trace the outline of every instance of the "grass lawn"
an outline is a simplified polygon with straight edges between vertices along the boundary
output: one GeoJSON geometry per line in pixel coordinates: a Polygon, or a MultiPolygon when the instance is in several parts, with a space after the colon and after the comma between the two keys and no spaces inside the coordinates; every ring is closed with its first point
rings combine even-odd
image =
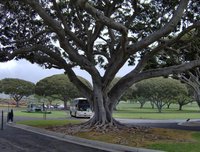
{"type": "Polygon", "coordinates": [[[156,108],[152,109],[150,105],[151,104],[146,103],[144,107],[145,108],[139,109],[140,105],[136,103],[127,103],[121,102],[117,107],[117,111],[114,112],[114,117],[119,118],[145,119],[186,119],[191,118],[196,119],[200,118],[200,110],[196,103],[191,104],[189,105],[183,106],[183,110],[181,111],[178,110],[178,105],[173,104],[173,105],[170,106],[170,109],[164,108],[163,107],[162,113],[158,113],[158,112],[156,108]]]}
{"type": "MultiPolygon", "coordinates": [[[[18,110],[19,109],[14,109],[14,112],[15,116],[30,117],[38,118],[42,118],[44,117],[44,113],[38,112],[30,112],[32,113],[27,112],[23,109],[22,111],[22,109],[18,110]]],[[[48,118],[52,119],[61,118],[65,118],[69,117],[69,113],[68,111],[58,110],[55,110],[51,111],[51,113],[47,113],[46,116],[47,120],[48,118]]]]}
{"type": "Polygon", "coordinates": [[[42,128],[56,126],[62,126],[68,124],[77,124],[81,123],[81,121],[77,119],[78,120],[31,120],[21,121],[17,122],[17,124],[21,124],[35,127],[40,127],[42,128]]]}
{"type": "Polygon", "coordinates": [[[200,148],[200,133],[198,132],[184,131],[168,129],[150,129],[141,131],[127,130],[121,130],[117,132],[109,132],[105,134],[90,131],[89,133],[81,132],[76,134],[76,136],[89,139],[107,142],[108,143],[120,144],[130,146],[151,149],[160,150],[170,152],[199,152],[200,148]]]}
{"type": "Polygon", "coordinates": [[[189,133],[191,134],[191,138],[189,139],[192,141],[186,142],[187,141],[183,142],[185,141],[178,143],[180,142],[157,142],[146,147],[148,148],[160,150],[163,150],[169,152],[199,152],[200,150],[200,133],[198,132],[192,132],[194,133],[189,133]]]}
{"type": "MultiPolygon", "coordinates": [[[[195,103],[184,106],[183,105],[183,110],[181,111],[178,110],[178,105],[174,105],[176,104],[170,106],[170,109],[164,108],[163,107],[162,113],[158,113],[156,108],[154,109],[151,108],[150,104],[145,104],[144,108],[140,109],[139,107],[140,105],[136,103],[127,103],[121,102],[117,107],[117,111],[114,111],[113,116],[116,118],[120,118],[139,119],[189,119],[187,118],[195,119],[199,119],[200,117],[200,112],[199,107],[195,103]]],[[[14,108],[14,115],[17,116],[32,117],[39,118],[43,118],[44,114],[40,113],[32,113],[22,112],[27,109],[23,108],[14,108]]],[[[46,115],[47,119],[50,118],[50,119],[65,118],[70,117],[69,112],[70,111],[56,110],[52,110],[51,113],[46,115]]]]}

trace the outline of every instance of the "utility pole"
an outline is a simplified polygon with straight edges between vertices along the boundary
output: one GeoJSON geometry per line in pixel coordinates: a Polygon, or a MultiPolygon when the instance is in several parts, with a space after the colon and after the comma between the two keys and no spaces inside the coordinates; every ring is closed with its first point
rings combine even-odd
{"type": "Polygon", "coordinates": [[[1,130],[3,130],[3,109],[2,111],[2,117],[1,126],[1,130]]]}

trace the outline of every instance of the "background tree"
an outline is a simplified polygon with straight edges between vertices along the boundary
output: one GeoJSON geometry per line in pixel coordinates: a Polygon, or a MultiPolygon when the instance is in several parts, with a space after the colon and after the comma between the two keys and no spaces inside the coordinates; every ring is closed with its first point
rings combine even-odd
{"type": "Polygon", "coordinates": [[[137,102],[135,103],[139,102],[140,106],[140,108],[143,108],[144,104],[146,103],[148,99],[145,98],[143,90],[145,88],[139,88],[142,87],[142,83],[141,86],[139,83],[139,86],[136,82],[137,85],[133,85],[132,88],[131,93],[132,101],[137,102]]]}
{"type": "Polygon", "coordinates": [[[187,95],[182,94],[182,95],[177,96],[175,100],[176,100],[179,106],[179,110],[183,110],[182,109],[183,106],[193,102],[194,100],[190,97],[187,95]]]}
{"type": "MultiPolygon", "coordinates": [[[[73,83],[71,83],[69,79],[66,75],[62,74],[57,74],[59,75],[54,75],[43,79],[36,83],[36,88],[35,90],[36,94],[47,97],[50,96],[58,99],[64,102],[64,108],[67,109],[67,103],[70,99],[79,97],[83,96],[81,92],[79,92],[79,91],[73,83]]],[[[82,83],[83,82],[85,84],[89,87],[91,87],[91,85],[88,81],[81,77],[78,77],[82,83]]]]}
{"type": "Polygon", "coordinates": [[[165,48],[169,47],[178,43],[183,35],[193,29],[199,28],[199,9],[200,2],[195,0],[187,0],[159,1],[155,0],[147,1],[143,1],[121,0],[117,1],[99,0],[72,0],[66,1],[48,0],[44,1],[28,0],[5,0],[0,2],[0,27],[1,31],[0,36],[1,43],[0,54],[0,61],[5,61],[24,58],[33,63],[37,63],[47,68],[53,68],[64,69],[69,78],[76,86],[89,100],[94,102],[94,117],[87,123],[91,126],[96,125],[102,126],[107,125],[111,126],[120,124],[112,117],[113,108],[127,89],[135,83],[147,78],[178,73],[187,70],[200,64],[199,60],[188,62],[180,64],[170,59],[170,64],[163,62],[164,58],[158,58],[156,56],[165,57],[165,48]],[[89,88],[79,80],[73,70],[75,66],[88,72],[91,76],[93,88],[89,88]],[[119,70],[128,63],[134,66],[133,70],[120,79],[110,91],[109,86],[119,70]],[[104,68],[103,73],[99,71],[99,67],[104,68]]]}
{"type": "Polygon", "coordinates": [[[178,76],[180,80],[190,86],[194,91],[194,97],[199,107],[200,107],[200,72],[198,67],[196,68],[195,68],[191,70],[184,73],[179,74],[178,76]]]}
{"type": "MultiPolygon", "coordinates": [[[[187,61],[196,60],[194,59],[199,59],[200,55],[200,30],[198,29],[194,30],[193,30],[183,35],[183,36],[180,40],[176,45],[172,45],[169,49],[168,47],[167,49],[169,52],[175,50],[176,50],[177,53],[173,54],[174,57],[172,58],[175,62],[179,62],[181,63],[187,61]],[[190,42],[189,44],[187,43],[190,42]],[[179,58],[178,60],[176,59],[179,58]]],[[[183,82],[190,86],[194,91],[195,95],[195,98],[199,107],[200,107],[200,74],[199,67],[196,67],[191,69],[174,76],[174,78],[179,79],[183,82]]],[[[172,56],[172,54],[167,54],[170,56],[172,56]]],[[[168,59],[170,58],[172,57],[168,57],[168,59]]]]}
{"type": "Polygon", "coordinates": [[[147,99],[142,96],[137,96],[136,95],[135,100],[140,103],[140,108],[143,108],[145,103],[147,102],[147,99]]]}
{"type": "Polygon", "coordinates": [[[34,94],[35,90],[35,84],[31,82],[19,79],[11,78],[5,78],[0,81],[0,92],[2,93],[9,94],[11,98],[13,98],[16,102],[16,107],[19,107],[19,101],[24,97],[30,96],[30,95],[34,94]]]}
{"type": "Polygon", "coordinates": [[[158,77],[160,78],[153,78],[145,80],[142,81],[136,84],[137,91],[138,95],[136,96],[141,97],[142,97],[148,100],[148,101],[152,101],[156,106],[158,110],[158,112],[161,112],[163,107],[168,103],[176,99],[176,97],[188,93],[187,87],[179,81],[174,79],[168,78],[164,78],[158,77]]]}

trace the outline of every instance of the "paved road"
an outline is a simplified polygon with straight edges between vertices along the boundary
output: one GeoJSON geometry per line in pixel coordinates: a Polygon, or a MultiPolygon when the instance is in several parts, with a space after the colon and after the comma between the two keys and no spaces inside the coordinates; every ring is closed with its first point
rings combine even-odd
{"type": "Polygon", "coordinates": [[[85,147],[80,145],[69,143],[64,141],[56,140],[56,139],[45,136],[27,131],[17,128],[12,127],[5,125],[4,128],[4,130],[0,130],[0,151],[3,152],[95,152],[105,152],[105,151],[93,148],[85,147]]]}
{"type": "Polygon", "coordinates": [[[186,120],[181,119],[173,120],[157,120],[141,119],[118,119],[120,122],[125,123],[131,126],[141,126],[148,127],[163,128],[174,129],[185,130],[196,131],[200,131],[200,120],[198,119],[192,119],[191,122],[195,122],[195,121],[199,122],[198,125],[190,125],[186,126],[180,124],[185,123],[186,120]]]}
{"type": "Polygon", "coordinates": [[[179,125],[176,123],[140,123],[136,124],[133,125],[137,126],[144,126],[149,127],[160,128],[175,129],[181,130],[196,131],[200,131],[200,126],[185,126],[179,125]]]}

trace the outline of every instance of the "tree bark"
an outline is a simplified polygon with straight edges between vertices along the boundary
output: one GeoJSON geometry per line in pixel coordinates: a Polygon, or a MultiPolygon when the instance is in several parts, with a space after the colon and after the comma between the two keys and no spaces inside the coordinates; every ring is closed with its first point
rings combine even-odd
{"type": "Polygon", "coordinates": [[[150,101],[150,103],[153,110],[154,108],[154,102],[150,101]]]}
{"type": "Polygon", "coordinates": [[[141,102],[140,103],[140,109],[142,109],[143,108],[145,103],[141,102]]]}
{"type": "Polygon", "coordinates": [[[93,102],[95,103],[93,108],[94,114],[93,118],[92,118],[87,122],[85,123],[90,126],[88,127],[102,128],[106,128],[115,126],[118,127],[122,125],[112,117],[114,106],[115,108],[115,102],[111,101],[108,96],[107,93],[102,91],[101,86],[102,85],[95,84],[93,90],[94,88],[93,98],[93,102]]]}
{"type": "Polygon", "coordinates": [[[67,105],[67,101],[64,101],[64,109],[67,110],[68,106],[67,105]]]}
{"type": "Polygon", "coordinates": [[[162,101],[154,101],[154,105],[155,104],[157,108],[159,113],[163,112],[162,111],[163,106],[167,103],[163,103],[162,101]]]}
{"type": "Polygon", "coordinates": [[[182,106],[184,105],[180,104],[179,105],[179,111],[183,110],[182,109],[182,106]]]}
{"type": "Polygon", "coordinates": [[[11,95],[11,96],[16,102],[16,107],[19,107],[19,102],[22,98],[24,96],[18,95],[11,95]]]}
{"type": "Polygon", "coordinates": [[[196,93],[195,98],[197,103],[200,109],[200,92],[199,91],[197,92],[196,90],[196,93]]]}
{"type": "Polygon", "coordinates": [[[19,107],[19,102],[20,101],[16,100],[16,107],[19,107]]]}
{"type": "Polygon", "coordinates": [[[169,109],[171,104],[173,103],[168,102],[167,105],[167,109],[169,109]]]}

